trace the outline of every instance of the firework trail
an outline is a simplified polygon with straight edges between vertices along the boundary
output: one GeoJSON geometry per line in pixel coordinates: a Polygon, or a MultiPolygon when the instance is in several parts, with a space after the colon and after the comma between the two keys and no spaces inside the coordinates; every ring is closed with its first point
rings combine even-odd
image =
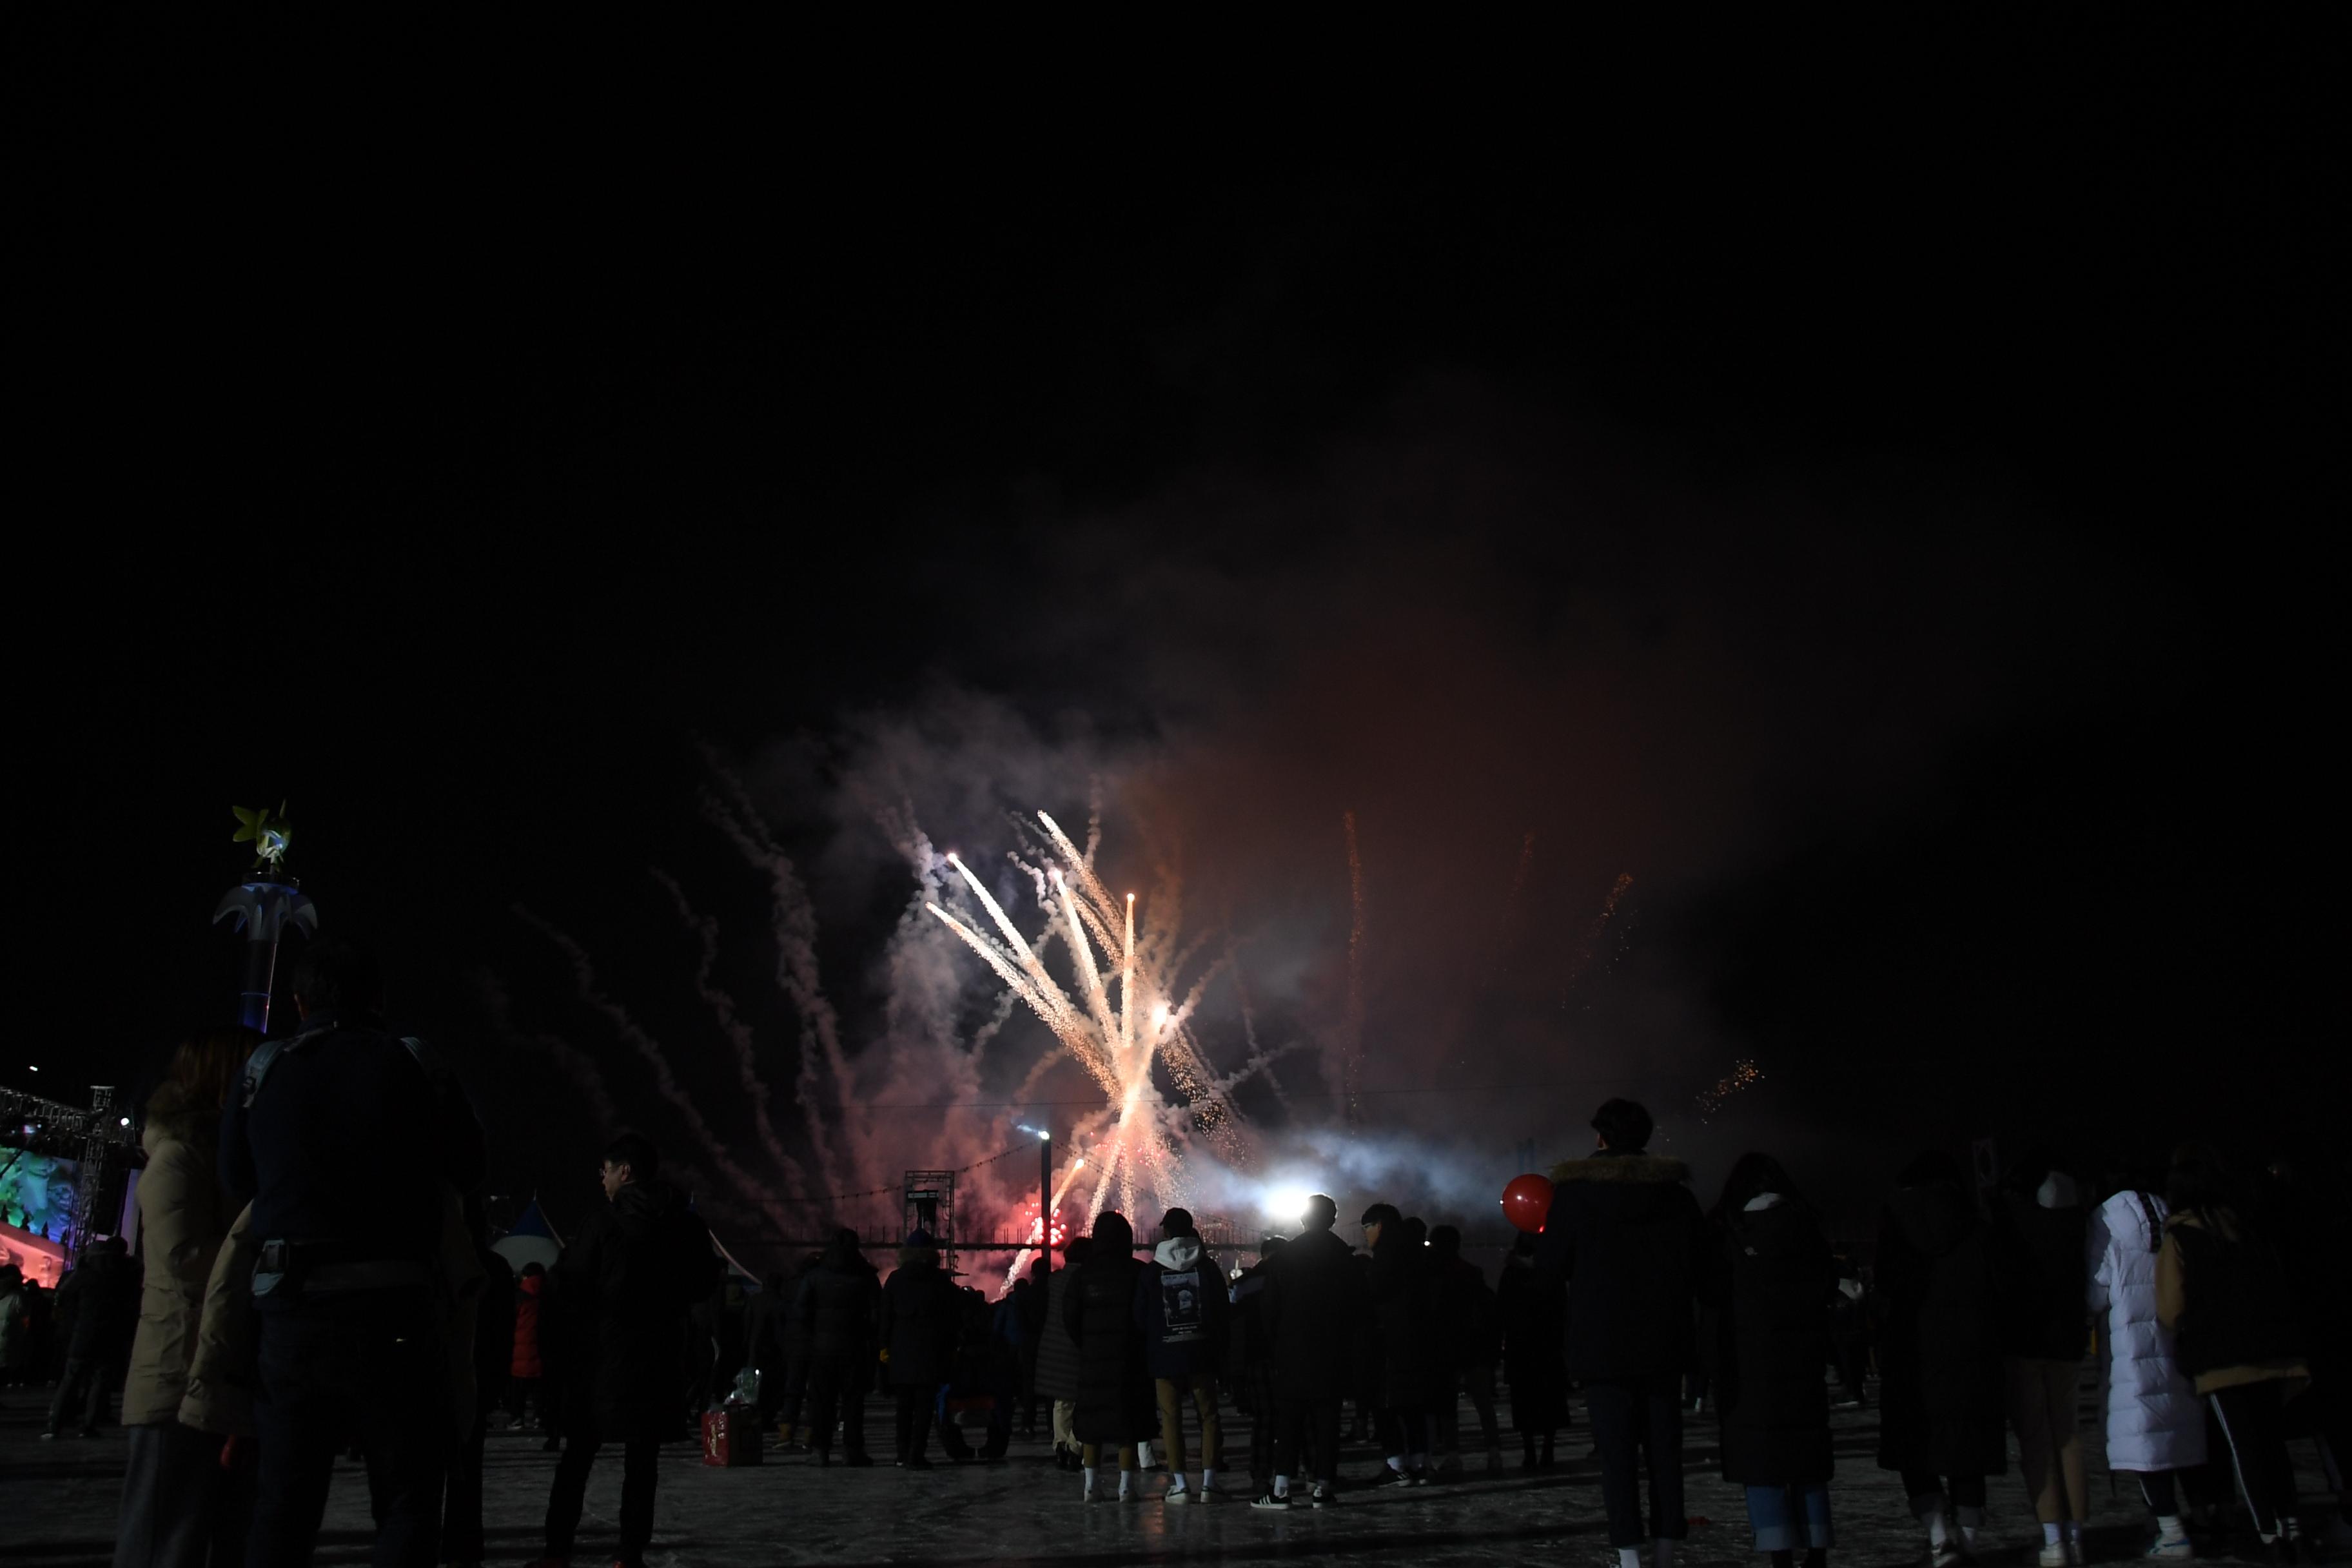
{"type": "Polygon", "coordinates": [[[1196,1130],[1223,1148],[1239,1149],[1234,1110],[1223,1089],[1209,1073],[1190,1021],[1221,963],[1186,985],[1180,981],[1186,960],[1198,949],[1181,941],[1181,900],[1174,878],[1164,872],[1153,896],[1152,919],[1140,922],[1134,895],[1113,895],[1093,869],[1094,831],[1082,852],[1049,814],[1036,814],[1041,867],[1012,862],[1031,874],[1048,925],[1033,942],[972,868],[953,853],[945,858],[984,918],[961,917],[934,900],[924,907],[986,963],[1006,987],[1046,1024],[1068,1058],[1088,1074],[1110,1103],[1099,1116],[1109,1123],[1108,1136],[1090,1159],[1095,1183],[1088,1208],[1089,1222],[1114,1198],[1129,1209],[1147,1191],[1169,1205],[1184,1201],[1189,1187],[1180,1160],[1196,1130]],[[1073,982],[1066,987],[1044,963],[1043,951],[1053,938],[1068,945],[1073,982]],[[1166,1065],[1183,1101],[1173,1105],[1161,1095],[1152,1077],[1155,1065],[1166,1065]]]}
{"type": "Polygon", "coordinates": [[[1763,1079],[1764,1075],[1754,1060],[1745,1058],[1735,1060],[1731,1069],[1709,1088],[1694,1098],[1703,1123],[1717,1112],[1728,1099],[1763,1079]]]}
{"type": "Polygon", "coordinates": [[[1360,1094],[1365,1019],[1363,987],[1363,958],[1367,927],[1364,881],[1355,815],[1351,809],[1342,813],[1349,879],[1351,912],[1347,961],[1347,995],[1339,1047],[1339,1081],[1334,1086],[1341,1095],[1344,1120],[1351,1125],[1360,1121],[1360,1094]]]}
{"type": "Polygon", "coordinates": [[[748,864],[770,877],[772,931],[777,947],[777,982],[793,1005],[801,1027],[795,1099],[801,1105],[818,1171],[854,1185],[860,1167],[844,1167],[835,1157],[820,1080],[820,1063],[831,1075],[835,1100],[847,1100],[851,1090],[850,1070],[840,1040],[837,1016],[823,989],[815,945],[817,928],[814,906],[794,866],[760,818],[741,784],[712,757],[709,762],[733,798],[732,805],[707,789],[699,796],[704,815],[734,844],[748,864]]]}
{"type": "Polygon", "coordinates": [[[740,1081],[752,1110],[756,1131],[763,1147],[786,1179],[788,1191],[795,1198],[806,1195],[807,1184],[801,1164],[784,1149],[772,1121],[772,1092],[759,1073],[752,1031],[739,1016],[733,999],[715,984],[713,977],[719,952],[717,921],[695,912],[678,882],[656,868],[650,874],[670,893],[681,922],[699,939],[700,950],[694,983],[698,993],[712,1011],[735,1056],[740,1081]]]}
{"type": "Polygon", "coordinates": [[[491,1017],[494,1031],[509,1043],[545,1052],[562,1068],[588,1105],[599,1129],[614,1130],[625,1124],[598,1073],[591,1058],[569,1042],[548,1032],[524,1035],[512,1024],[509,997],[502,984],[487,969],[474,975],[476,985],[491,1017]]]}
{"type": "Polygon", "coordinates": [[[1566,1006],[1569,994],[1590,964],[1601,939],[1616,912],[1621,900],[1633,885],[1633,879],[1629,872],[1617,878],[1598,915],[1586,931],[1569,965],[1560,985],[1561,1006],[1566,1006]]]}
{"type": "Polygon", "coordinates": [[[628,1011],[600,990],[591,960],[583,948],[559,929],[519,904],[512,907],[516,915],[545,935],[563,952],[571,963],[579,998],[608,1018],[623,1039],[631,1045],[653,1069],[657,1090],[678,1112],[712,1163],[752,1204],[759,1205],[782,1230],[785,1225],[785,1211],[776,1204],[764,1186],[735,1162],[677,1079],[659,1044],[637,1024],[628,1011]]]}

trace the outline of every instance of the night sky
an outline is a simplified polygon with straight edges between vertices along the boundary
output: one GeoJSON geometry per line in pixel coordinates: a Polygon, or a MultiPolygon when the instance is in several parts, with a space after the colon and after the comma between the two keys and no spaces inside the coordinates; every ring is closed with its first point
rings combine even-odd
{"type": "MultiPolygon", "coordinates": [[[[1912,1147],[2048,1137],[2090,1171],[2214,1130],[2252,1156],[2341,1121],[2336,743],[2344,289],[2328,51],[2259,16],[1809,46],[1512,64],[1473,119],[1441,110],[1398,60],[1349,88],[1061,102],[1048,75],[856,67],[819,102],[820,60],[693,91],[694,46],[579,78],[568,54],[504,38],[444,97],[389,68],[351,67],[394,112],[313,118],[339,91],[313,77],[280,112],[277,46],[58,16],[26,28],[37,172],[13,217],[18,998],[6,1082],[148,1084],[177,1034],[231,1007],[236,943],[204,920],[242,865],[228,806],[292,803],[297,870],[331,925],[383,945],[401,1019],[450,1046],[491,1125],[499,1188],[580,1204],[602,1129],[532,1035],[569,1042],[666,1142],[678,1133],[534,919],[575,937],[728,1138],[751,1139],[664,874],[722,934],[714,979],[740,1001],[787,1121],[799,1020],[774,986],[766,886],[708,821],[702,793],[740,779],[809,882],[827,986],[853,1049],[889,1028],[885,953],[914,885],[871,807],[905,801],[942,847],[1001,864],[1007,808],[1082,820],[1099,780],[1109,858],[1183,858],[1189,918],[1258,945],[1266,1026],[1313,1043],[1334,1026],[1350,909],[1342,812],[1356,812],[1367,885],[1367,1078],[1413,1106],[1372,1120],[1494,1152],[1572,1152],[1593,1102],[1639,1077],[1708,1183],[1748,1142],[1784,1150],[1843,1209],[1865,1210],[1912,1147]],[[1703,1129],[1691,1097],[1741,1058],[1768,1076],[1703,1129]],[[1588,963],[1579,947],[1618,875],[1634,882],[1588,963]]],[[[1309,1047],[1281,1069],[1309,1121],[1321,1086],[1309,1047]]]]}

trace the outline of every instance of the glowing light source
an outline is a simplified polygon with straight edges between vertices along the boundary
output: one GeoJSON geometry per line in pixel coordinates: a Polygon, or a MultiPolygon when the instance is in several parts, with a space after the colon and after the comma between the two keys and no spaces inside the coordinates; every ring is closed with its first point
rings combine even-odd
{"type": "Polygon", "coordinates": [[[1269,1189],[1262,1203],[1263,1211],[1267,1217],[1289,1223],[1303,1223],[1311,1194],[1304,1188],[1295,1187],[1269,1189]]]}

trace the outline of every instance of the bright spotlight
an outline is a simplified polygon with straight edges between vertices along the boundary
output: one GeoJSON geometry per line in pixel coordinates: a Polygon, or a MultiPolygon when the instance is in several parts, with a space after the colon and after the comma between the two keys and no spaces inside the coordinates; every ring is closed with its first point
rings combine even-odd
{"type": "Polygon", "coordinates": [[[1050,1142],[1052,1136],[1049,1130],[1038,1130],[1036,1135],[1041,1142],[1050,1142]]]}
{"type": "Polygon", "coordinates": [[[1269,1191],[1263,1201],[1262,1210],[1268,1218],[1294,1224],[1303,1222],[1311,1194],[1306,1188],[1284,1187],[1269,1191]]]}

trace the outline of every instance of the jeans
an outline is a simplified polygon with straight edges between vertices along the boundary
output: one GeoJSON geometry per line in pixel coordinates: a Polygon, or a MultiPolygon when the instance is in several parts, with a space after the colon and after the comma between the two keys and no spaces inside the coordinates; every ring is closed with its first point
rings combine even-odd
{"type": "Polygon", "coordinates": [[[1789,1487],[1748,1486],[1745,1489],[1748,1515],[1759,1552],[1769,1553],[1808,1549],[1826,1550],[1833,1545],[1829,1493],[1826,1482],[1811,1482],[1789,1487]]]}
{"type": "Polygon", "coordinates": [[[1183,1397],[1189,1392],[1201,1421],[1201,1460],[1203,1469],[1214,1469],[1219,1460],[1222,1434],[1218,1401],[1218,1384],[1214,1374],[1203,1373],[1181,1378],[1155,1380],[1161,1440],[1166,1451],[1167,1466],[1171,1475],[1181,1475],[1188,1469],[1183,1421],[1183,1397]]]}
{"type": "Polygon", "coordinates": [[[1645,1538],[1639,1485],[1640,1457],[1646,1451],[1650,1497],[1648,1537],[1679,1540],[1687,1535],[1681,1450],[1681,1379],[1667,1373],[1648,1377],[1591,1380],[1586,1386],[1588,1411],[1601,1463],[1603,1497],[1612,1548],[1638,1547],[1645,1538]]]}
{"type": "MultiPolygon", "coordinates": [[[[552,1559],[568,1560],[572,1552],[583,1510],[586,1482],[603,1441],[584,1426],[568,1435],[551,1492],[545,1524],[546,1554],[552,1559]]],[[[633,1563],[640,1561],[651,1539],[653,1509],[657,1482],[658,1440],[651,1437],[630,1437],[624,1445],[624,1471],[618,1523],[620,1561],[633,1563]]]]}
{"type": "Polygon", "coordinates": [[[336,1455],[356,1433],[365,1451],[377,1533],[370,1561],[379,1568],[432,1568],[436,1563],[444,1466],[450,1444],[446,1409],[447,1388],[436,1314],[423,1290],[372,1290],[267,1303],[259,1310],[259,1384],[255,1411],[259,1457],[256,1500],[247,1559],[249,1568],[298,1568],[312,1559],[336,1455]]]}
{"type": "Polygon", "coordinates": [[[2022,1477],[2039,1522],[2049,1524],[2088,1519],[2087,1489],[2075,1396],[2080,1370],[2078,1363],[2012,1358],[2005,1360],[2008,1414],[2019,1439],[2022,1477]]]}
{"type": "Polygon", "coordinates": [[[92,1431],[105,1423],[109,1394],[121,1384],[124,1376],[122,1358],[110,1354],[69,1355],[65,1362],[61,1380],[48,1411],[47,1429],[53,1433],[62,1431],[68,1415],[79,1405],[80,1428],[92,1431]]]}

